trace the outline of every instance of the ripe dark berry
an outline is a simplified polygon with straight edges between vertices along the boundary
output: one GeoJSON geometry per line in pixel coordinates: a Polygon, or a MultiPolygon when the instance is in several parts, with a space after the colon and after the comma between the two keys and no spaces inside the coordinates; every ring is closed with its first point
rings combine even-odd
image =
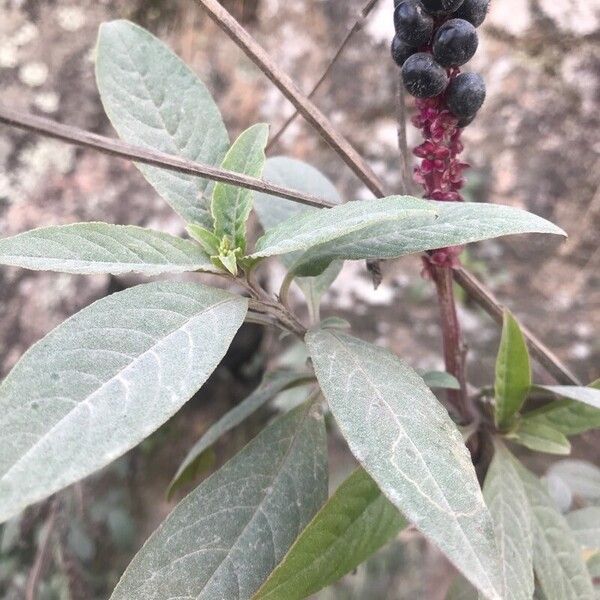
{"type": "Polygon", "coordinates": [[[448,107],[454,115],[460,119],[475,115],[482,105],[486,96],[486,88],[484,80],[479,74],[473,73],[462,73],[451,80],[446,93],[446,99],[448,107]]]}
{"type": "Polygon", "coordinates": [[[405,0],[399,3],[394,12],[394,21],[397,34],[401,40],[408,44],[416,47],[428,43],[432,37],[434,25],[433,17],[425,12],[423,6],[419,0],[405,0]]]}
{"type": "Polygon", "coordinates": [[[478,27],[483,23],[486,17],[490,0],[464,0],[463,3],[453,16],[457,18],[463,19],[478,27]]]}
{"type": "Polygon", "coordinates": [[[435,62],[432,56],[427,53],[416,53],[406,60],[402,69],[402,75],[404,84],[408,92],[412,95],[418,98],[427,98],[434,97],[442,93],[448,84],[448,77],[444,68],[435,62]]]}
{"type": "Polygon", "coordinates": [[[433,43],[433,55],[438,63],[444,67],[461,66],[470,60],[474,55],[478,46],[478,36],[475,27],[470,23],[462,19],[451,19],[443,24],[436,32],[433,43]]]}
{"type": "Polygon", "coordinates": [[[461,129],[465,128],[472,123],[475,119],[477,115],[477,114],[470,115],[472,116],[462,118],[458,120],[457,127],[461,129]]]}
{"type": "Polygon", "coordinates": [[[404,42],[396,35],[393,39],[391,47],[392,58],[398,66],[402,67],[406,60],[417,51],[413,46],[408,45],[404,42]]]}
{"type": "Polygon", "coordinates": [[[457,10],[462,4],[464,0],[422,0],[424,6],[426,11],[433,15],[446,15],[451,13],[457,10]]]}

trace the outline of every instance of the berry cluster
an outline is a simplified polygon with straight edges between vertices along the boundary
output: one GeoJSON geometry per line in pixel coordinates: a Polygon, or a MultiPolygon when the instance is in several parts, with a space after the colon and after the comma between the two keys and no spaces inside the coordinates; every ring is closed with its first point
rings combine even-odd
{"type": "MultiPolygon", "coordinates": [[[[463,172],[469,166],[459,160],[458,156],[462,151],[461,130],[472,122],[485,99],[486,89],[482,76],[474,73],[461,73],[460,68],[474,56],[478,46],[477,28],[484,22],[490,0],[395,0],[394,20],[396,33],[391,48],[394,61],[402,68],[402,78],[407,91],[416,98],[418,113],[412,121],[421,130],[425,141],[413,151],[423,161],[415,170],[415,180],[424,186],[426,198],[447,201],[463,201],[460,191],[464,184],[463,172]]],[[[446,248],[430,253],[429,261],[439,265],[456,266],[459,248],[446,248]]]]}

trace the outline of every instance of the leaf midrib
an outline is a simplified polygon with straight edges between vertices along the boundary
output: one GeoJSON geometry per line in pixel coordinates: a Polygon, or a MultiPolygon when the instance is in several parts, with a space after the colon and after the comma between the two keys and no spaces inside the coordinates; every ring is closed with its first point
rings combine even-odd
{"type": "Polygon", "coordinates": [[[80,401],[68,412],[62,417],[5,471],[0,478],[1,481],[8,477],[22,462],[34,452],[40,444],[76,412],[88,403],[92,397],[101,392],[101,390],[118,378],[123,372],[147,355],[155,351],[155,348],[166,341],[173,335],[181,330],[185,324],[198,317],[208,314],[222,305],[235,301],[235,298],[227,298],[218,302],[195,313],[185,321],[184,325],[179,326],[160,338],[149,348],[142,353],[132,358],[130,362],[98,387],[85,398],[80,401]]]}

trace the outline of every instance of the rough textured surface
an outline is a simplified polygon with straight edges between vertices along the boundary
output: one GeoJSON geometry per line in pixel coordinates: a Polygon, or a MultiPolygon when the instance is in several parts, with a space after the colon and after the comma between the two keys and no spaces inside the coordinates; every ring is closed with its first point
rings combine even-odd
{"type": "Polygon", "coordinates": [[[327,494],[327,459],[324,421],[316,405],[304,404],[275,422],[241,452],[179,504],[168,518],[146,543],[128,568],[110,600],[171,600],[182,599],[213,600],[217,598],[232,600],[248,600],[284,555],[296,537],[324,502],[327,494]]]}
{"type": "Polygon", "coordinates": [[[492,520],[482,496],[471,460],[460,433],[448,414],[418,375],[390,352],[341,333],[318,330],[307,333],[307,342],[318,380],[332,412],[355,457],[378,484],[383,492],[417,528],[433,541],[456,567],[490,600],[500,600],[500,567],[492,520]]]}
{"type": "Polygon", "coordinates": [[[195,284],[173,283],[155,283],[135,287],[100,300],[65,322],[28,351],[0,386],[0,433],[4,442],[0,460],[0,522],[27,506],[105,466],[139,443],[166,421],[199,389],[222,359],[246,314],[247,301],[223,291],[195,284]]]}

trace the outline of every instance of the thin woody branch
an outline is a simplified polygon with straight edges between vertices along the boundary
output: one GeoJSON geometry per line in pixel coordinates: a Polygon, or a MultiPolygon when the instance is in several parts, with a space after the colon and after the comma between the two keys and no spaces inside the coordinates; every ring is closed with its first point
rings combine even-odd
{"type": "MultiPolygon", "coordinates": [[[[44,118],[8,109],[0,105],[0,123],[16,127],[72,144],[89,148],[125,159],[144,163],[174,171],[232,184],[245,188],[267,193],[301,203],[322,208],[334,206],[329,202],[285,188],[269,184],[261,180],[186,160],[163,153],[152,151],[66,125],[44,118]]],[[[503,306],[496,301],[490,291],[470,273],[463,268],[453,270],[455,280],[469,295],[478,304],[497,322],[502,321],[503,306]]],[[[525,329],[524,333],[528,340],[532,354],[538,361],[559,383],[576,385],[580,385],[579,381],[561,361],[533,334],[525,329]]]]}
{"type": "Polygon", "coordinates": [[[179,157],[129,144],[122,141],[95,134],[81,129],[61,124],[49,119],[9,109],[0,105],[0,122],[15,127],[73,144],[94,149],[118,157],[182,173],[201,177],[214,181],[227,183],[255,191],[266,193],[314,207],[322,208],[333,207],[332,203],[316,197],[266,182],[262,180],[222,169],[213,166],[187,160],[179,157]]]}

